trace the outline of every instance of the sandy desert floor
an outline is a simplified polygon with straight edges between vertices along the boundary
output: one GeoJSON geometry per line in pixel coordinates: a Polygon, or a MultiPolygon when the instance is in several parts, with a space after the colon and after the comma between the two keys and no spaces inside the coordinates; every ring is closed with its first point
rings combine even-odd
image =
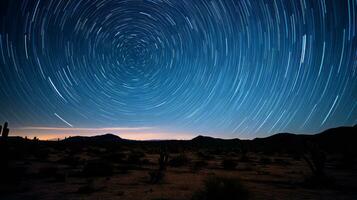
{"type": "Polygon", "coordinates": [[[118,149],[101,147],[78,147],[74,148],[58,147],[50,147],[46,146],[37,151],[15,156],[9,163],[8,173],[9,177],[1,182],[0,199],[106,199],[151,200],[167,199],[178,200],[191,199],[193,195],[204,188],[204,181],[211,177],[222,177],[239,180],[243,187],[249,194],[249,199],[332,199],[357,199],[357,172],[355,168],[349,169],[339,168],[338,156],[329,156],[325,171],[329,177],[333,177],[332,186],[312,186],[306,183],[306,179],[311,175],[311,171],[305,161],[301,158],[294,158],[290,155],[279,154],[267,155],[256,153],[247,153],[248,159],[242,160],[241,155],[235,152],[215,153],[203,150],[183,150],[169,154],[169,161],[160,181],[154,183],[150,181],[150,172],[157,170],[159,165],[158,161],[160,154],[155,150],[139,147],[135,148],[131,147],[118,149]],[[226,160],[235,162],[234,166],[226,166],[222,163],[226,160]]]}

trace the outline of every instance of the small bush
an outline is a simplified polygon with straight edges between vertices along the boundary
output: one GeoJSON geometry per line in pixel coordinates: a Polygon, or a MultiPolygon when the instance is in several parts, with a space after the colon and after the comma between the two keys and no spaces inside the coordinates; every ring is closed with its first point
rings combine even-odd
{"type": "Polygon", "coordinates": [[[142,152],[132,151],[134,152],[132,152],[128,155],[127,162],[130,164],[141,164],[142,158],[146,157],[144,156],[146,155],[142,152]]]}
{"type": "Polygon", "coordinates": [[[44,161],[48,159],[49,158],[49,154],[48,150],[44,149],[40,149],[42,150],[36,150],[34,153],[35,157],[39,160],[44,161]]]}
{"type": "Polygon", "coordinates": [[[346,169],[351,170],[355,168],[356,164],[356,155],[352,154],[354,153],[347,152],[347,153],[342,154],[342,156],[340,156],[340,158],[336,161],[338,161],[337,166],[338,169],[346,169]]]}
{"type": "Polygon", "coordinates": [[[108,153],[105,157],[104,155],[105,159],[106,159],[111,162],[116,163],[123,163],[126,157],[126,155],[124,153],[120,152],[114,152],[112,153],[108,153]]]}
{"type": "Polygon", "coordinates": [[[148,172],[150,180],[148,181],[152,184],[156,184],[163,180],[164,176],[165,176],[165,172],[161,170],[152,170],[154,171],[149,171],[149,174],[148,172]]]}
{"type": "Polygon", "coordinates": [[[321,189],[323,188],[328,189],[335,188],[336,186],[336,182],[334,178],[333,177],[325,176],[319,176],[314,175],[306,177],[303,183],[303,186],[310,189],[321,189]]]}
{"type": "Polygon", "coordinates": [[[82,175],[86,177],[101,176],[111,176],[113,173],[113,167],[110,163],[103,161],[99,160],[95,160],[87,163],[84,167],[82,171],[82,175]]]}
{"type": "Polygon", "coordinates": [[[223,169],[228,170],[234,170],[237,166],[238,164],[235,160],[231,159],[224,159],[221,164],[222,164],[223,169]]]}
{"type": "Polygon", "coordinates": [[[70,156],[65,156],[65,157],[57,161],[58,163],[68,165],[72,167],[76,167],[77,166],[81,163],[81,159],[77,157],[69,155],[70,156]]]}
{"type": "Polygon", "coordinates": [[[207,166],[209,164],[204,160],[197,160],[199,161],[195,161],[193,164],[192,169],[195,171],[200,170],[207,166]]]}
{"type": "Polygon", "coordinates": [[[48,178],[55,177],[58,171],[58,168],[56,167],[50,166],[46,166],[48,167],[43,167],[39,169],[37,176],[39,178],[48,178]]]}
{"type": "Polygon", "coordinates": [[[202,159],[207,160],[211,160],[215,158],[214,156],[210,155],[210,154],[203,151],[199,151],[198,153],[197,151],[197,156],[202,159]]]}
{"type": "Polygon", "coordinates": [[[260,159],[260,163],[266,165],[267,165],[272,163],[272,160],[270,158],[266,157],[261,157],[260,159]]]}
{"type": "Polygon", "coordinates": [[[249,193],[247,189],[242,185],[239,179],[228,178],[216,177],[211,177],[205,181],[203,190],[201,190],[193,194],[192,200],[218,200],[216,199],[223,200],[243,200],[248,199],[249,195],[249,193]]]}
{"type": "Polygon", "coordinates": [[[78,188],[77,193],[82,194],[91,194],[102,190],[103,189],[105,188],[103,187],[96,187],[93,181],[94,180],[89,180],[86,184],[78,188]]]}
{"type": "Polygon", "coordinates": [[[274,161],[276,164],[284,165],[288,165],[292,163],[288,162],[290,161],[285,159],[279,158],[275,158],[274,161]]]}
{"type": "Polygon", "coordinates": [[[189,161],[188,157],[184,154],[180,154],[180,155],[174,157],[169,161],[169,165],[173,167],[180,167],[185,165],[189,163],[189,161]]]}

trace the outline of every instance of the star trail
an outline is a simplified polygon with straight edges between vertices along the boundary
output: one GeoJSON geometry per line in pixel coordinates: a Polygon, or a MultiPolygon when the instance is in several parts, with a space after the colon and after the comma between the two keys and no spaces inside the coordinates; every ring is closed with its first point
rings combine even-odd
{"type": "Polygon", "coordinates": [[[106,130],[110,127],[120,133],[125,127],[139,131],[161,132],[172,138],[181,138],[178,133],[195,135],[202,134],[228,138],[235,137],[249,138],[266,136],[279,132],[314,133],[331,127],[357,124],[357,0],[129,0],[5,0],[1,2],[0,35],[0,121],[7,121],[21,131],[29,127],[38,127],[43,131],[52,126],[65,131],[86,130],[106,130]]]}

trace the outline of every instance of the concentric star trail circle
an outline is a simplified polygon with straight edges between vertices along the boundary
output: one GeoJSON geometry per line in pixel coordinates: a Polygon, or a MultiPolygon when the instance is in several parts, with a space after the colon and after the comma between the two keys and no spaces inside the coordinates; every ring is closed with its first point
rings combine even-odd
{"type": "Polygon", "coordinates": [[[224,137],[256,137],[284,131],[311,133],[335,126],[357,124],[357,44],[356,38],[357,12],[357,0],[303,0],[299,1],[267,0],[204,0],[200,1],[182,0],[64,0],[6,0],[1,3],[0,51],[0,96],[0,121],[8,120],[19,127],[33,125],[48,126],[99,127],[130,126],[135,127],[148,126],[169,131],[177,130],[193,133],[201,132],[224,137]]]}

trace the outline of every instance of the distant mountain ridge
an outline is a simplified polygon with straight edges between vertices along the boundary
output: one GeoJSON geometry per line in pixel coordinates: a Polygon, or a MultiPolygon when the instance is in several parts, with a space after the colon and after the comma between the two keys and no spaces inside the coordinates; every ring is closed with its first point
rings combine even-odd
{"type": "Polygon", "coordinates": [[[123,139],[118,136],[113,134],[108,133],[103,135],[89,136],[77,136],[69,137],[65,139],[64,140],[64,141],[69,142],[113,142],[122,141],[123,139]]]}
{"type": "Polygon", "coordinates": [[[320,133],[312,135],[297,134],[289,133],[280,133],[276,134],[263,138],[257,138],[250,140],[241,140],[237,138],[231,139],[214,138],[214,137],[200,135],[190,140],[169,140],[147,141],[138,141],[123,139],[116,135],[108,133],[104,135],[90,136],[89,137],[83,136],[76,136],[70,137],[62,141],[69,142],[125,142],[125,141],[153,143],[168,142],[189,143],[196,146],[208,146],[244,144],[259,150],[260,149],[267,148],[272,150],[279,149],[296,149],[298,146],[302,147],[307,141],[311,141],[316,142],[323,146],[329,147],[344,148],[345,145],[349,146],[357,144],[357,127],[356,125],[352,127],[340,127],[328,129],[320,133]]]}
{"type": "MultiPolygon", "coordinates": [[[[303,151],[308,143],[312,142],[327,151],[334,152],[354,152],[357,145],[357,125],[351,127],[340,127],[328,129],[320,133],[312,135],[285,133],[280,133],[263,138],[257,138],[250,140],[241,140],[236,138],[232,139],[223,139],[200,135],[190,140],[162,140],[140,141],[124,139],[116,135],[108,133],[108,134],[93,136],[75,136],[67,138],[59,142],[74,144],[79,143],[85,144],[108,143],[133,144],[164,145],[174,147],[185,147],[208,148],[216,148],[220,149],[229,148],[240,148],[249,149],[249,151],[264,152],[294,152],[303,151]]],[[[19,137],[10,137],[8,141],[18,142],[22,142],[26,140],[19,137]]],[[[47,141],[51,143],[55,141],[47,141]]]]}

